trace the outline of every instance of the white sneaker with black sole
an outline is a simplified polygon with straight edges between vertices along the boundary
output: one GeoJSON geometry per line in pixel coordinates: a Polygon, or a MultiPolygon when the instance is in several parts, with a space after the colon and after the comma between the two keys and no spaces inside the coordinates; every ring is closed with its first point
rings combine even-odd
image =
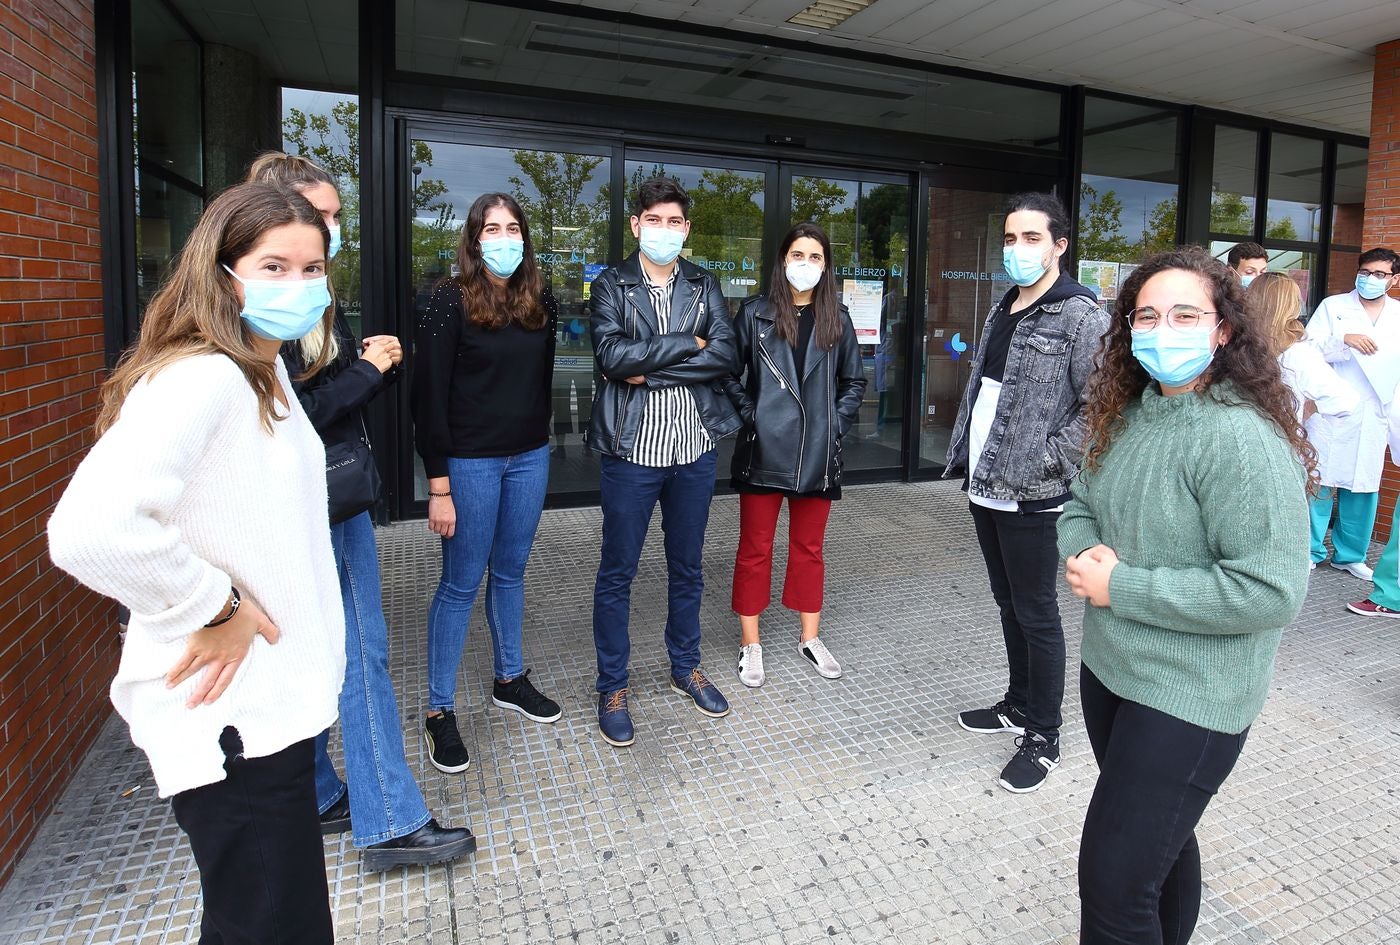
{"type": "Polygon", "coordinates": [[[837,679],[843,675],[841,666],[818,636],[799,643],[798,652],[809,661],[820,675],[828,679],[837,679]]]}
{"type": "Polygon", "coordinates": [[[737,667],[739,679],[746,687],[755,688],[762,686],[766,679],[763,663],[763,655],[761,643],[741,646],[737,667]]]}

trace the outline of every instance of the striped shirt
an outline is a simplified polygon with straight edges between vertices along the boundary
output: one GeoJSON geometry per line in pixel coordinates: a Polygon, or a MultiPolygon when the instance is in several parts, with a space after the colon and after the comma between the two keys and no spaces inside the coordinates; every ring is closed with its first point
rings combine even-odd
{"type": "MultiPolygon", "coordinates": [[[[693,394],[686,385],[648,390],[631,462],[648,467],[664,467],[693,463],[707,451],[713,448],[713,444],[701,421],[693,394]]],[[[646,279],[653,309],[657,317],[659,333],[665,334],[670,330],[671,305],[676,279],[676,269],[674,266],[665,284],[655,284],[646,279]]]]}

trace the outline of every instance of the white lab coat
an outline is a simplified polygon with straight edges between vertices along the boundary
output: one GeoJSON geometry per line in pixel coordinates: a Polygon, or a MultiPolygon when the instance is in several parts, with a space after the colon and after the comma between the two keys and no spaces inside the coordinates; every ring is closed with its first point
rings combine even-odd
{"type": "Polygon", "coordinates": [[[1362,366],[1361,358],[1400,359],[1400,301],[1387,298],[1379,319],[1373,324],[1361,305],[1359,295],[1354,291],[1329,297],[1323,301],[1307,324],[1305,340],[1313,345],[1360,400],[1359,408],[1341,418],[1318,413],[1305,423],[1310,439],[1318,453],[1318,472],[1322,485],[1363,493],[1379,491],[1388,433],[1387,412],[1395,389],[1379,394],[1362,366]],[[1351,333],[1368,335],[1376,341],[1378,351],[1373,355],[1360,355],[1344,343],[1343,336],[1351,333]]]}
{"type": "Polygon", "coordinates": [[[1297,417],[1302,423],[1304,406],[1308,400],[1316,405],[1316,414],[1337,418],[1345,418],[1358,409],[1362,400],[1351,386],[1341,379],[1315,346],[1305,341],[1300,341],[1293,344],[1279,356],[1282,379],[1293,395],[1297,417]]]}

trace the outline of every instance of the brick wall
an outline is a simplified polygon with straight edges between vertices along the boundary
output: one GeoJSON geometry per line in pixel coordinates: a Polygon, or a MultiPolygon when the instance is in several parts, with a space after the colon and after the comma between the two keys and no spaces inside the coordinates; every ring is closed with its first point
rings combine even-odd
{"type": "Polygon", "coordinates": [[[0,883],[4,882],[110,711],[105,688],[115,668],[114,608],[51,567],[47,554],[43,525],[79,458],[89,445],[103,363],[93,0],[8,0],[0,6],[0,467],[0,786],[0,883]]]}
{"type": "MultiPolygon", "coordinates": [[[[1363,248],[1384,246],[1400,251],[1400,38],[1376,47],[1365,212],[1362,243],[1363,248]]],[[[1397,500],[1400,496],[1400,471],[1387,458],[1375,536],[1381,542],[1388,538],[1397,500]]]]}

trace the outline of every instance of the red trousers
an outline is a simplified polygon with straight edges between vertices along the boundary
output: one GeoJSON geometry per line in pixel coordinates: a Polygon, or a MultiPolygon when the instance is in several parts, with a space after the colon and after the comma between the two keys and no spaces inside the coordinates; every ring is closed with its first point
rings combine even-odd
{"type": "Polygon", "coordinates": [[[824,537],[832,500],[820,498],[786,497],[781,494],[740,494],[740,530],[732,587],[731,607],[740,616],[754,616],[764,612],[771,600],[773,546],[778,517],[785,497],[789,508],[789,548],[782,602],[788,609],[813,614],[822,610],[824,581],[824,537]]]}

